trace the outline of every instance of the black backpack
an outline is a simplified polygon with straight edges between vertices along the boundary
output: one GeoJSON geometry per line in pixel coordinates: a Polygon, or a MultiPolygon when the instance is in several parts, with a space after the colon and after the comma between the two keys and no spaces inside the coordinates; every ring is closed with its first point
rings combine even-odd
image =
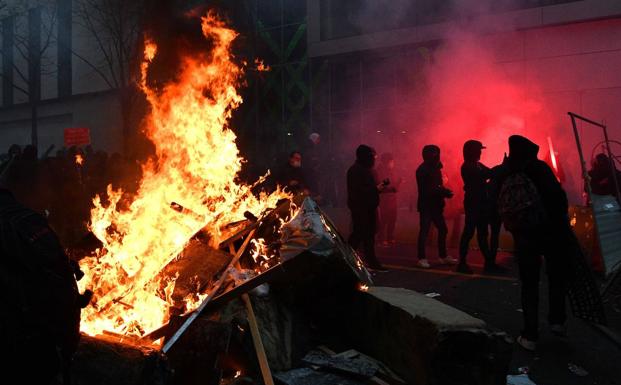
{"type": "Polygon", "coordinates": [[[539,193],[532,179],[523,172],[518,172],[508,176],[502,184],[498,200],[498,211],[506,229],[511,232],[537,229],[545,223],[546,219],[546,213],[539,193]]]}

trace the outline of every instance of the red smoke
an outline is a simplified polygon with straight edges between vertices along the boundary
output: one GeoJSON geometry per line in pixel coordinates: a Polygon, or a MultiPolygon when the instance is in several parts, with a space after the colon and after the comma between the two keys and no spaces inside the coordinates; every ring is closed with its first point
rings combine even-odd
{"type": "Polygon", "coordinates": [[[483,153],[481,161],[490,167],[500,163],[505,152],[508,152],[507,140],[510,135],[517,134],[527,136],[541,146],[540,157],[547,153],[546,137],[552,134],[552,123],[544,112],[544,101],[529,97],[533,92],[505,73],[502,66],[496,63],[490,52],[482,46],[480,40],[471,34],[462,32],[454,34],[459,37],[450,39],[433,53],[432,61],[426,70],[426,79],[429,88],[424,100],[425,109],[423,126],[415,129],[417,135],[413,139],[415,148],[431,142],[442,147],[445,168],[451,187],[456,190],[461,190],[462,185],[458,169],[463,161],[462,146],[465,141],[471,139],[481,140],[487,148],[483,153]]]}

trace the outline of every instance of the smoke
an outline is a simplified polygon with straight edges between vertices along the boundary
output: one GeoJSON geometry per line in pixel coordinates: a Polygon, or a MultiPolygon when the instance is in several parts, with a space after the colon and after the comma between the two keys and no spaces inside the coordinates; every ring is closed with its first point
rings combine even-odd
{"type": "MultiPolygon", "coordinates": [[[[573,136],[567,126],[566,115],[558,115],[559,109],[549,105],[540,86],[527,78],[524,61],[500,61],[498,52],[514,51],[517,58],[524,48],[518,32],[505,24],[495,26],[488,13],[516,8],[514,2],[464,1],[452,9],[455,28],[448,30],[439,43],[428,44],[429,49],[417,47],[412,55],[403,55],[380,71],[363,60],[363,78],[366,83],[376,83],[378,79],[369,79],[373,73],[382,73],[388,86],[391,82],[387,74],[396,76],[393,88],[397,96],[392,107],[375,109],[364,107],[361,131],[367,143],[376,147],[379,153],[389,151],[394,153],[405,177],[410,179],[409,188],[416,195],[413,179],[414,170],[421,161],[421,148],[427,144],[435,144],[441,147],[445,173],[450,187],[458,194],[453,200],[460,207],[462,187],[460,168],[463,161],[462,152],[463,143],[470,139],[480,140],[486,146],[481,161],[489,167],[499,164],[508,150],[507,138],[514,134],[524,135],[540,145],[539,158],[544,159],[549,155],[548,136],[561,156],[560,160],[568,179],[565,186],[575,202],[579,201],[582,187],[579,181],[579,171],[567,173],[568,168],[579,170],[573,136]],[[511,42],[511,47],[499,46],[498,41],[511,42]],[[417,79],[414,84],[408,77],[417,79]]],[[[368,6],[363,9],[377,12],[377,6],[368,6]]]]}
{"type": "Polygon", "coordinates": [[[539,98],[533,88],[527,89],[524,83],[510,75],[502,66],[496,62],[491,51],[483,44],[482,37],[468,30],[460,29],[452,32],[443,45],[434,52],[432,60],[425,71],[425,80],[429,85],[423,96],[425,108],[422,120],[425,124],[420,129],[425,132],[425,140],[438,145],[444,150],[447,172],[451,181],[459,178],[457,171],[462,161],[461,148],[463,143],[470,139],[480,140],[487,148],[482,155],[482,162],[490,166],[500,163],[507,149],[507,138],[514,134],[524,135],[541,144],[546,143],[546,135],[552,127],[552,122],[545,112],[544,101],[539,98]]]}

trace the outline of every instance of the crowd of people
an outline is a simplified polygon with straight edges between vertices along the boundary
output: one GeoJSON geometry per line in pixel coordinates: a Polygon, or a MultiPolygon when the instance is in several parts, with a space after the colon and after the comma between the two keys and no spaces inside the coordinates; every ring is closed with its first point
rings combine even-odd
{"type": "Polygon", "coordinates": [[[24,205],[46,216],[49,223],[59,236],[64,245],[71,246],[87,233],[86,224],[90,217],[93,197],[97,195],[104,197],[107,185],[111,183],[114,189],[121,188],[125,191],[135,191],[140,173],[139,163],[123,158],[118,152],[110,155],[102,151],[94,151],[92,146],[63,148],[50,157],[48,153],[38,157],[36,147],[28,145],[22,148],[18,145],[12,145],[0,161],[0,172],[5,180],[11,180],[11,189],[24,205]]]}
{"type": "MultiPolygon", "coordinates": [[[[81,274],[78,265],[69,259],[61,245],[70,246],[85,236],[93,197],[104,193],[109,184],[130,193],[136,190],[141,169],[137,162],[124,159],[118,154],[108,155],[88,147],[82,149],[74,147],[39,157],[35,147],[13,145],[1,159],[0,172],[0,284],[6,316],[0,318],[0,337],[8,343],[4,349],[12,354],[11,360],[1,362],[6,372],[15,373],[14,366],[27,361],[23,358],[35,351],[51,366],[45,370],[32,375],[34,380],[45,383],[50,375],[61,369],[76,348],[79,335],[79,309],[89,302],[89,293],[79,294],[76,283],[81,274]],[[18,304],[9,293],[23,292],[18,304]],[[51,288],[42,296],[37,287],[51,288]]],[[[455,265],[458,273],[473,274],[467,260],[470,243],[476,232],[479,248],[485,260],[484,273],[502,272],[496,261],[501,224],[512,234],[521,287],[524,328],[517,342],[527,350],[535,350],[538,333],[539,282],[541,265],[545,260],[549,289],[549,322],[552,333],[565,334],[565,299],[572,268],[571,257],[578,255],[578,244],[569,223],[567,195],[551,168],[538,157],[539,147],[527,138],[515,134],[508,139],[508,154],[500,164],[490,168],[481,163],[481,154],[485,148],[479,140],[464,142],[461,175],[463,181],[465,222],[459,245],[459,260],[448,256],[446,241],[448,231],[444,213],[446,202],[454,197],[453,191],[446,187],[442,172],[441,149],[433,144],[422,147],[422,161],[415,174],[418,190],[417,208],[420,214],[418,242],[418,266],[425,269],[431,266],[426,256],[427,239],[432,225],[438,229],[438,258],[442,264],[455,265]]],[[[395,171],[395,160],[391,153],[383,153],[376,168],[377,154],[371,146],[361,145],[356,150],[356,160],[346,172],[347,205],[351,213],[352,231],[348,239],[352,248],[359,249],[368,268],[376,272],[386,271],[376,255],[376,239],[386,246],[394,245],[398,203],[397,198],[402,182],[395,171]]],[[[310,195],[320,202],[331,199],[329,185],[334,183],[323,174],[319,135],[312,134],[305,152],[291,152],[287,161],[275,174],[275,183],[292,192],[310,195]]],[[[596,157],[591,173],[591,189],[598,194],[610,194],[617,190],[613,183],[621,179],[618,170],[611,171],[609,158],[601,154],[596,157]]]]}
{"type": "MultiPolygon", "coordinates": [[[[441,149],[435,145],[424,146],[422,153],[423,161],[416,171],[420,225],[418,243],[418,267],[429,268],[425,247],[431,224],[438,229],[438,257],[442,264],[457,264],[458,273],[473,274],[466,260],[470,242],[476,231],[479,248],[485,260],[485,273],[502,271],[495,261],[501,223],[512,234],[521,283],[524,329],[517,342],[527,350],[535,350],[538,333],[539,284],[541,264],[545,260],[550,295],[548,319],[552,333],[561,335],[565,333],[565,301],[568,277],[571,277],[571,258],[579,255],[578,244],[569,223],[567,195],[549,165],[538,158],[539,146],[523,136],[515,135],[508,139],[509,154],[500,165],[490,168],[480,162],[483,146],[479,140],[469,140],[464,144],[461,174],[464,185],[464,202],[465,222],[459,246],[459,261],[447,255],[446,243],[447,227],[444,215],[445,201],[454,197],[453,191],[445,187],[442,175],[441,149]]],[[[356,250],[362,245],[362,254],[369,269],[376,271],[386,271],[378,259],[375,250],[378,216],[378,208],[382,208],[382,197],[386,196],[390,213],[399,182],[393,186],[388,173],[382,171],[387,178],[382,180],[378,175],[383,165],[375,169],[376,154],[373,148],[361,144],[356,151],[356,160],[347,173],[348,201],[353,229],[348,242],[356,250]]],[[[389,162],[390,156],[381,157],[389,162]]]]}

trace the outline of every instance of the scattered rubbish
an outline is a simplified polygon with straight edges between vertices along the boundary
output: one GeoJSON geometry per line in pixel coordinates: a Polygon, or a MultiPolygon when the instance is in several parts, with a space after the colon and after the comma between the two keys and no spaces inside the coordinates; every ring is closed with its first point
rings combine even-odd
{"type": "Polygon", "coordinates": [[[522,374],[518,375],[508,375],[507,378],[507,385],[537,385],[532,381],[531,381],[527,374],[522,374]]]}
{"type": "Polygon", "coordinates": [[[521,374],[528,374],[529,372],[529,367],[527,366],[522,367],[518,368],[518,372],[521,374]]]}
{"type": "Polygon", "coordinates": [[[302,360],[305,364],[330,369],[339,373],[340,374],[352,374],[364,378],[370,378],[379,370],[379,366],[377,363],[370,361],[358,359],[358,357],[354,357],[332,356],[324,352],[316,350],[313,350],[306,355],[302,360]]]}
{"type": "Polygon", "coordinates": [[[569,363],[568,366],[569,371],[576,375],[580,377],[584,377],[589,375],[588,371],[587,371],[583,368],[575,364],[569,363]]]}
{"type": "Polygon", "coordinates": [[[431,292],[424,295],[430,298],[435,298],[441,296],[441,294],[435,292],[431,292]]]}
{"type": "Polygon", "coordinates": [[[518,312],[523,313],[523,309],[521,308],[515,310],[518,312]]]}

